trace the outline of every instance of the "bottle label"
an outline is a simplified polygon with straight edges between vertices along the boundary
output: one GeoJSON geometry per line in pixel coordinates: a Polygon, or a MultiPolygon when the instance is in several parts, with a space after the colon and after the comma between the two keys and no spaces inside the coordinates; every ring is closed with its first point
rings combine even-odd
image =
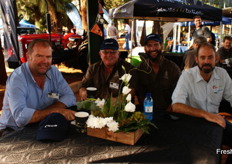
{"type": "Polygon", "coordinates": [[[154,112],[153,111],[153,106],[146,106],[145,108],[145,112],[150,113],[154,112]]]}

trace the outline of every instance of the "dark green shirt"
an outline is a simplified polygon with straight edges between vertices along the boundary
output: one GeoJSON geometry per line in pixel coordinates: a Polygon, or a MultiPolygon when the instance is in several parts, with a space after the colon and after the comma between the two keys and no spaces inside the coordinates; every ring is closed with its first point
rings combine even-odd
{"type": "MultiPolygon", "coordinates": [[[[123,86],[121,85],[122,81],[118,79],[121,78],[125,73],[129,73],[129,72],[133,67],[131,64],[125,61],[120,59],[116,64],[108,77],[105,76],[104,71],[105,73],[105,68],[103,63],[104,62],[100,61],[90,66],[89,67],[85,75],[82,80],[81,84],[80,84],[79,88],[84,87],[84,88],[91,87],[96,87],[97,89],[97,97],[102,98],[107,98],[112,94],[113,97],[116,97],[118,95],[119,91],[121,92],[123,86]],[[126,72],[123,70],[122,65],[125,67],[126,71],[126,72]]],[[[130,88],[134,88],[134,86],[132,82],[134,81],[133,78],[134,78],[132,75],[132,79],[130,81],[130,88]]]]}
{"type": "Polygon", "coordinates": [[[150,63],[149,59],[143,60],[141,64],[138,67],[139,70],[135,70],[137,71],[136,76],[137,80],[136,87],[136,93],[138,97],[139,102],[142,106],[146,93],[147,92],[151,92],[153,98],[154,104],[153,106],[155,111],[157,109],[166,110],[167,108],[171,103],[171,97],[181,73],[180,68],[173,62],[167,59],[162,56],[160,62],[159,70],[157,74],[155,74],[150,66],[149,62],[150,63]],[[143,72],[146,71],[147,73],[143,72]],[[148,62],[149,65],[147,65],[148,62]]]}
{"type": "Polygon", "coordinates": [[[219,54],[220,58],[221,59],[225,59],[232,58],[232,48],[228,49],[223,48],[225,47],[220,47],[217,52],[219,54]]]}

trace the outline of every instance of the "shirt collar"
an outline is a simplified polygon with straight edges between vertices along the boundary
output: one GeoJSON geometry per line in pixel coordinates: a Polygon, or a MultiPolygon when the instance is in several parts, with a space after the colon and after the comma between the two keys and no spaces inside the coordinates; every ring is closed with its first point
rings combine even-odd
{"type": "MultiPolygon", "coordinates": [[[[27,61],[26,64],[26,68],[31,78],[34,82],[35,83],[37,82],[33,79],[35,78],[33,77],[29,67],[29,63],[27,61]]],[[[49,69],[46,73],[46,77],[50,80],[51,80],[51,67],[50,70],[49,69]]]]}
{"type": "MultiPolygon", "coordinates": [[[[196,67],[196,72],[197,76],[196,77],[195,82],[200,82],[198,81],[204,80],[202,76],[200,74],[200,70],[198,66],[196,66],[197,68],[196,67]]],[[[215,67],[213,71],[212,75],[210,79],[220,79],[220,77],[215,70],[217,68],[215,67]]]]}

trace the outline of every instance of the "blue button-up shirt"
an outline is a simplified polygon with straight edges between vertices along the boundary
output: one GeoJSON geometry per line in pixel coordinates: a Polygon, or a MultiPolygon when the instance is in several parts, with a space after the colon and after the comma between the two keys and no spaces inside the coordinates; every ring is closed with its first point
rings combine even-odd
{"type": "Polygon", "coordinates": [[[211,113],[218,113],[219,106],[222,99],[223,98],[230,102],[232,105],[232,82],[227,72],[223,68],[217,67],[213,70],[213,73],[208,83],[205,81],[200,74],[200,70],[199,70],[198,66],[196,66],[188,70],[185,70],[180,77],[172,96],[172,103],[180,103],[188,105],[192,107],[204,110],[211,113]]]}
{"type": "Polygon", "coordinates": [[[35,111],[44,109],[58,101],[64,103],[67,107],[71,106],[76,105],[76,99],[71,89],[65,80],[62,75],[55,66],[51,66],[51,68],[46,74],[46,79],[43,90],[38,86],[31,73],[29,69],[28,63],[24,63],[18,68],[9,76],[7,81],[5,94],[3,102],[2,114],[0,118],[0,129],[5,129],[6,127],[10,127],[14,129],[22,128],[24,126],[30,121],[35,111]],[[47,96],[52,93],[59,96],[47,96]]]}

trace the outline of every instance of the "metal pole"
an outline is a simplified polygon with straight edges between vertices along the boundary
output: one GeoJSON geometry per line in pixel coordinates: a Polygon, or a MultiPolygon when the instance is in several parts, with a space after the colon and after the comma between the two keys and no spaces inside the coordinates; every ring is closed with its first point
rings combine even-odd
{"type": "Polygon", "coordinates": [[[46,19],[48,34],[49,32],[49,40],[51,43],[51,21],[49,12],[48,8],[48,4],[47,0],[45,0],[47,7],[46,19]]]}

